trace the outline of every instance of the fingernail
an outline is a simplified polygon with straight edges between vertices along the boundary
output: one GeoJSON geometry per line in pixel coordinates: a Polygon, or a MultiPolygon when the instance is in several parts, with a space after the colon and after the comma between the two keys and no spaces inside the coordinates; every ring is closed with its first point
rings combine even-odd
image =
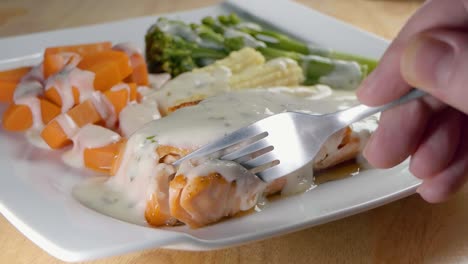
{"type": "Polygon", "coordinates": [[[415,87],[431,89],[444,86],[448,81],[450,70],[455,57],[455,52],[451,45],[447,43],[427,35],[420,35],[410,41],[403,54],[401,61],[401,72],[406,81],[411,85],[415,87]]]}

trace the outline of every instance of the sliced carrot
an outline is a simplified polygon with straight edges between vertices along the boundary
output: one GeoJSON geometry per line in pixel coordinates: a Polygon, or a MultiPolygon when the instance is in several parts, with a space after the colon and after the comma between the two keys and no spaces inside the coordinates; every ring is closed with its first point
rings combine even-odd
{"type": "Polygon", "coordinates": [[[17,82],[25,75],[30,71],[32,67],[19,67],[21,68],[17,68],[9,70],[4,71],[0,71],[0,80],[1,82],[6,81],[15,81],[17,82]]]}
{"type": "Polygon", "coordinates": [[[138,88],[136,83],[126,83],[129,85],[130,91],[130,101],[134,101],[138,100],[139,95],[138,94],[138,88]]]}
{"type": "Polygon", "coordinates": [[[121,143],[119,147],[118,153],[115,160],[111,167],[110,171],[110,175],[113,176],[117,173],[121,165],[125,151],[126,147],[126,139],[123,139],[120,141],[121,143]]]}
{"type": "Polygon", "coordinates": [[[49,122],[61,113],[61,108],[51,102],[47,101],[49,100],[40,99],[41,115],[43,123],[47,125],[49,122]]]}
{"type": "Polygon", "coordinates": [[[128,77],[127,77],[126,81],[130,82],[134,82],[139,85],[147,85],[149,84],[148,73],[147,65],[145,59],[142,55],[138,53],[133,53],[130,58],[130,62],[132,69],[132,74],[128,77]]]}
{"type": "Polygon", "coordinates": [[[137,87],[135,83],[128,83],[129,89],[120,89],[115,91],[109,90],[105,92],[104,93],[104,94],[114,107],[114,109],[117,115],[120,113],[123,108],[127,105],[129,101],[133,101],[137,99],[137,87]]]}
{"type": "Polygon", "coordinates": [[[74,45],[60,46],[50,47],[45,50],[45,53],[56,54],[62,52],[74,52],[83,55],[91,53],[100,52],[105,50],[109,50],[113,47],[111,42],[98,42],[96,43],[91,43],[74,45]]]}
{"type": "Polygon", "coordinates": [[[115,113],[118,115],[124,107],[128,104],[129,98],[129,93],[127,89],[119,89],[121,90],[113,91],[109,90],[104,93],[104,94],[114,107],[115,113]]]}
{"type": "Polygon", "coordinates": [[[78,65],[79,68],[86,69],[93,65],[98,64],[105,61],[111,61],[115,62],[118,66],[119,71],[122,78],[122,80],[128,76],[132,73],[132,68],[130,63],[130,59],[126,53],[122,51],[107,50],[101,52],[85,55],[78,65]]]}
{"type": "Polygon", "coordinates": [[[126,53],[121,51],[108,50],[103,52],[95,53],[84,56],[82,61],[77,66],[82,69],[91,71],[95,73],[96,75],[94,83],[95,89],[103,91],[108,89],[119,82],[123,80],[132,73],[132,68],[130,65],[130,61],[126,53]]]}
{"type": "MultiPolygon", "coordinates": [[[[92,101],[91,100],[87,100],[82,103],[75,106],[66,113],[73,121],[78,127],[82,127],[87,124],[94,124],[99,122],[103,119],[99,114],[92,101]]],[[[63,147],[71,143],[70,139],[58,122],[55,120],[51,120],[45,127],[41,133],[41,135],[44,140],[50,147],[54,149],[63,147]]]]}
{"type": "Polygon", "coordinates": [[[8,107],[3,116],[2,124],[4,129],[8,131],[24,131],[30,128],[33,123],[33,119],[32,112],[28,106],[24,105],[19,105],[13,104],[8,107]]]}
{"type": "Polygon", "coordinates": [[[111,61],[103,61],[105,62],[95,64],[86,69],[95,73],[94,86],[94,90],[105,91],[109,89],[123,80],[121,76],[119,71],[118,66],[115,62],[111,61]]]}
{"type": "MultiPolygon", "coordinates": [[[[44,92],[44,96],[49,100],[55,104],[59,106],[62,106],[62,99],[60,95],[55,87],[51,87],[44,92]]],[[[79,103],[80,99],[80,95],[79,91],[76,87],[72,87],[72,91],[74,99],[74,103],[75,105],[79,103]]]]}
{"type": "Polygon", "coordinates": [[[87,100],[82,103],[77,105],[68,111],[67,113],[76,124],[79,128],[87,124],[93,124],[98,122],[103,119],[102,118],[97,110],[91,100],[87,100]]]}
{"type": "MultiPolygon", "coordinates": [[[[11,104],[4,114],[2,123],[5,130],[12,131],[24,131],[32,127],[33,123],[33,117],[31,109],[27,105],[11,104]]],[[[54,104],[48,101],[43,99],[39,99],[41,111],[41,115],[43,123],[47,124],[51,120],[60,114],[60,108],[54,104]]]]}
{"type": "Polygon", "coordinates": [[[13,101],[14,93],[16,88],[18,84],[18,82],[16,81],[0,80],[0,102],[7,102],[12,103],[13,101]]]}
{"type": "Polygon", "coordinates": [[[71,141],[60,125],[56,120],[51,120],[45,127],[41,132],[41,136],[48,145],[53,149],[58,149],[63,147],[71,143],[71,141]]]}
{"type": "Polygon", "coordinates": [[[43,64],[43,68],[44,78],[46,79],[50,76],[55,74],[62,70],[66,63],[65,59],[60,54],[54,53],[48,50],[46,50],[44,56],[43,64]]]}
{"type": "Polygon", "coordinates": [[[117,158],[122,142],[123,141],[121,141],[114,143],[98,148],[86,148],[84,151],[84,161],[85,167],[93,170],[109,174],[114,163],[117,158]]]}
{"type": "Polygon", "coordinates": [[[93,43],[74,45],[50,47],[45,50],[44,55],[43,70],[45,78],[47,78],[52,75],[62,70],[66,63],[63,57],[59,53],[67,52],[71,52],[76,53],[82,56],[89,54],[100,52],[111,49],[112,45],[110,42],[100,42],[98,43],[93,43]]]}

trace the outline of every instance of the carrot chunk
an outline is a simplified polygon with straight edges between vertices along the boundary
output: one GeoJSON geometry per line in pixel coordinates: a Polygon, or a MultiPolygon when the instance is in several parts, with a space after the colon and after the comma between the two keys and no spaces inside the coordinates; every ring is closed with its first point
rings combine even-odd
{"type": "Polygon", "coordinates": [[[111,61],[105,61],[100,63],[94,64],[87,69],[87,70],[91,71],[95,73],[94,86],[94,90],[105,91],[109,89],[123,80],[123,78],[121,78],[118,66],[115,62],[111,61]]]}
{"type": "Polygon", "coordinates": [[[114,143],[98,148],[86,148],[84,151],[84,161],[85,167],[96,171],[105,173],[110,174],[112,166],[117,158],[118,153],[122,143],[122,141],[114,143]]]}
{"type": "MultiPolygon", "coordinates": [[[[59,106],[62,106],[62,98],[55,87],[50,87],[49,89],[45,90],[44,95],[46,98],[55,104],[59,106]]],[[[75,87],[72,87],[72,91],[74,99],[74,103],[75,105],[79,103],[80,99],[80,94],[79,90],[75,87]]]]}
{"type": "Polygon", "coordinates": [[[46,51],[44,55],[43,66],[44,79],[45,78],[46,79],[62,70],[66,63],[65,59],[59,54],[53,53],[47,50],[46,51]]]}
{"type": "MultiPolygon", "coordinates": [[[[87,100],[82,103],[77,105],[71,109],[66,113],[76,125],[78,127],[82,127],[87,124],[95,124],[103,120],[91,100],[87,100]]],[[[52,120],[46,125],[41,134],[41,135],[44,140],[50,147],[54,149],[63,147],[71,143],[70,137],[66,134],[64,130],[56,120],[52,120]]]]}
{"type": "Polygon", "coordinates": [[[135,83],[128,83],[129,89],[109,90],[105,92],[104,93],[104,94],[109,101],[110,101],[114,108],[114,110],[117,115],[121,112],[123,108],[125,108],[130,101],[133,101],[137,99],[137,87],[135,83]]]}
{"type": "Polygon", "coordinates": [[[148,71],[146,62],[144,58],[141,54],[137,53],[134,53],[130,58],[130,62],[132,69],[132,74],[128,77],[127,77],[126,81],[131,82],[133,82],[139,85],[148,85],[149,83],[148,75],[148,71]]]}
{"type": "Polygon", "coordinates": [[[136,83],[128,83],[128,84],[130,88],[130,101],[134,101],[138,100],[139,95],[138,92],[138,88],[136,83]]]}
{"type": "Polygon", "coordinates": [[[33,124],[33,119],[32,112],[28,106],[24,105],[19,105],[13,104],[8,107],[3,116],[2,124],[4,129],[8,131],[24,131],[30,128],[33,124]]]}
{"type": "Polygon", "coordinates": [[[41,114],[42,120],[44,124],[47,124],[53,119],[61,113],[61,109],[56,105],[51,102],[48,101],[43,99],[40,99],[41,114]]]}
{"type": "Polygon", "coordinates": [[[113,176],[117,173],[121,165],[125,151],[126,145],[126,140],[124,139],[119,142],[122,144],[120,144],[116,158],[115,158],[110,170],[110,175],[113,176]]]}
{"type": "Polygon", "coordinates": [[[77,66],[82,69],[91,71],[96,74],[94,84],[96,90],[104,91],[110,88],[123,80],[132,73],[132,68],[130,65],[130,61],[126,53],[119,51],[110,50],[106,51],[90,54],[84,57],[82,61],[77,66]]]}
{"type": "Polygon", "coordinates": [[[71,143],[71,140],[70,140],[65,132],[60,125],[56,120],[51,120],[45,127],[41,132],[41,136],[48,145],[53,149],[58,149],[63,147],[71,143]]]}
{"type": "Polygon", "coordinates": [[[66,64],[64,57],[59,53],[67,52],[71,52],[76,53],[82,56],[89,54],[100,52],[111,49],[112,45],[110,42],[100,42],[96,43],[90,43],[86,44],[72,45],[52,47],[47,48],[44,53],[44,58],[43,67],[44,77],[46,78],[61,71],[66,64]]]}
{"type": "Polygon", "coordinates": [[[56,54],[62,52],[72,52],[77,53],[81,55],[83,55],[91,53],[100,52],[106,50],[110,50],[112,47],[112,43],[107,41],[105,42],[90,43],[84,44],[72,45],[60,46],[50,47],[46,49],[45,53],[56,54]]]}
{"type": "MultiPolygon", "coordinates": [[[[33,123],[33,117],[31,109],[26,105],[16,104],[12,104],[5,112],[3,118],[3,126],[5,130],[12,131],[24,131],[32,127],[33,123]]],[[[60,108],[54,104],[48,101],[43,99],[39,99],[41,114],[41,118],[43,123],[47,124],[51,120],[60,114],[60,108]]]]}
{"type": "Polygon", "coordinates": [[[127,105],[129,97],[129,93],[127,89],[121,89],[116,91],[112,91],[108,90],[104,94],[114,107],[115,113],[118,115],[125,106],[127,105]]]}
{"type": "Polygon", "coordinates": [[[18,82],[16,81],[0,80],[0,102],[4,102],[11,103],[13,102],[14,93],[18,84],[18,82]]]}
{"type": "Polygon", "coordinates": [[[82,103],[77,105],[68,111],[67,113],[76,124],[78,127],[82,127],[87,124],[93,124],[98,122],[102,120],[102,118],[99,114],[97,110],[91,100],[87,100],[82,103]]]}
{"type": "Polygon", "coordinates": [[[9,70],[4,71],[0,71],[0,82],[7,81],[12,81],[17,82],[25,75],[30,71],[32,67],[19,67],[21,68],[17,68],[9,70]]]}

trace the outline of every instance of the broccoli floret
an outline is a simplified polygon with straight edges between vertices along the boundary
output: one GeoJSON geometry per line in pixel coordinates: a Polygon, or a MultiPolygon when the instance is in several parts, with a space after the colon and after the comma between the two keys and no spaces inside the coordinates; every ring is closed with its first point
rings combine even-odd
{"type": "Polygon", "coordinates": [[[164,18],[160,18],[148,31],[145,38],[146,46],[146,56],[148,67],[150,72],[169,72],[173,77],[185,72],[190,71],[195,68],[203,66],[207,61],[221,59],[227,56],[229,52],[224,49],[224,38],[212,30],[208,27],[201,25],[190,25],[186,24],[181,21],[171,20],[164,18]]]}

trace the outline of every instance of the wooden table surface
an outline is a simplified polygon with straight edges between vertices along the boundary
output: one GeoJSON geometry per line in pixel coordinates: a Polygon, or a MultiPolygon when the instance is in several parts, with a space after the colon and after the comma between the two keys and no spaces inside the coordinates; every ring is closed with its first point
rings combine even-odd
{"type": "MultiPolygon", "coordinates": [[[[455,263],[468,262],[468,212],[464,203],[468,196],[467,188],[448,203],[437,205],[429,205],[415,195],[376,209],[337,221],[279,237],[238,247],[208,252],[190,252],[154,249],[100,260],[92,263],[194,263],[366,263],[455,263]]],[[[0,37],[97,23],[133,17],[183,10],[215,4],[218,0],[146,0],[142,1],[134,0],[40,0],[0,0],[0,37]]],[[[302,3],[389,39],[393,38],[410,15],[421,5],[422,1],[402,0],[301,0],[302,3]]],[[[0,263],[62,263],[41,250],[21,234],[0,215],[0,263]]]]}

